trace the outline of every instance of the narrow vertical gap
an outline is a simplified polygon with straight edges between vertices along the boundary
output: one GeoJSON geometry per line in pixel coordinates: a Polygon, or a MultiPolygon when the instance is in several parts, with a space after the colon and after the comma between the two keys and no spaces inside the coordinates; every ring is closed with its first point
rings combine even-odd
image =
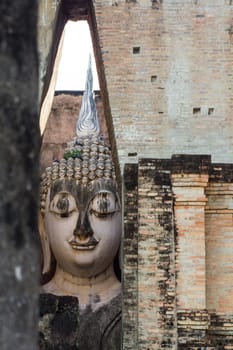
{"type": "Polygon", "coordinates": [[[99,38],[95,13],[94,6],[91,0],[82,3],[82,7],[78,2],[72,2],[65,0],[61,0],[59,8],[57,18],[54,30],[53,40],[50,57],[47,70],[42,97],[41,112],[40,118],[41,132],[43,135],[51,108],[55,89],[54,78],[56,79],[56,75],[58,67],[60,52],[62,46],[63,32],[65,25],[68,20],[76,21],[87,20],[90,28],[93,48],[99,80],[100,91],[101,99],[103,104],[104,114],[107,126],[112,152],[118,184],[121,188],[121,175],[114,132],[113,122],[112,119],[107,86],[104,70],[104,66],[99,42],[99,38]]]}
{"type": "Polygon", "coordinates": [[[86,73],[89,56],[90,54],[92,58],[93,86],[94,90],[99,90],[98,75],[97,77],[95,58],[93,52],[92,40],[90,34],[89,26],[87,20],[82,20],[80,21],[68,21],[65,26],[64,31],[64,41],[60,60],[58,70],[56,85],[56,91],[82,91],[85,89],[85,85],[86,73]]]}

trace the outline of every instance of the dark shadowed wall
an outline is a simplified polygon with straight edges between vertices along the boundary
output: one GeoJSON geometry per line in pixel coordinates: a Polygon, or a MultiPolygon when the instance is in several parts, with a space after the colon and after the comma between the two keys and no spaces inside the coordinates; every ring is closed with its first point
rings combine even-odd
{"type": "Polygon", "coordinates": [[[0,279],[0,350],[7,350],[32,350],[37,349],[37,334],[38,252],[37,215],[38,183],[38,154],[39,144],[37,88],[38,84],[37,73],[37,44],[36,40],[37,34],[36,30],[37,20],[37,1],[23,0],[1,0],[0,5],[1,20],[0,25],[0,163],[0,187],[1,191],[0,200],[0,264],[1,268],[0,279]]]}

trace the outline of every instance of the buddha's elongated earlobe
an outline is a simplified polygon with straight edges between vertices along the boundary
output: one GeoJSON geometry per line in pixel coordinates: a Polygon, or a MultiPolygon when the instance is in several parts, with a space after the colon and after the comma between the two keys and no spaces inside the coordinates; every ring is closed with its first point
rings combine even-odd
{"type": "Polygon", "coordinates": [[[51,251],[48,237],[46,233],[44,222],[41,212],[39,212],[39,230],[41,241],[42,250],[43,258],[43,265],[42,274],[46,274],[46,273],[50,272],[51,266],[51,260],[52,256],[51,255],[51,251]]]}

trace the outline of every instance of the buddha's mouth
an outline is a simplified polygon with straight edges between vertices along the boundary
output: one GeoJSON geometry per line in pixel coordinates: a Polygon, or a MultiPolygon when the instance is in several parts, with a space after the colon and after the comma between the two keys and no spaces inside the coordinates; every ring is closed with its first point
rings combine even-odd
{"type": "Polygon", "coordinates": [[[94,238],[95,237],[90,237],[88,241],[82,242],[78,241],[74,238],[73,238],[67,242],[71,245],[71,246],[73,249],[78,250],[93,250],[99,242],[99,241],[94,238]]]}

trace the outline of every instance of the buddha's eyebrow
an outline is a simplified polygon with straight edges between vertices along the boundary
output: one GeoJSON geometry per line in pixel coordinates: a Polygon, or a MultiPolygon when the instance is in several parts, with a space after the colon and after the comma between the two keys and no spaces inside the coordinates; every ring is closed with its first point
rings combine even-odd
{"type": "Polygon", "coordinates": [[[77,183],[73,180],[69,181],[69,180],[59,180],[52,184],[50,194],[50,203],[56,194],[63,192],[70,193],[74,198],[77,206],[79,210],[87,210],[91,202],[95,197],[97,195],[101,193],[109,193],[113,195],[115,199],[115,203],[120,203],[117,194],[116,185],[111,182],[107,182],[97,181],[87,186],[83,186],[77,183]]]}

